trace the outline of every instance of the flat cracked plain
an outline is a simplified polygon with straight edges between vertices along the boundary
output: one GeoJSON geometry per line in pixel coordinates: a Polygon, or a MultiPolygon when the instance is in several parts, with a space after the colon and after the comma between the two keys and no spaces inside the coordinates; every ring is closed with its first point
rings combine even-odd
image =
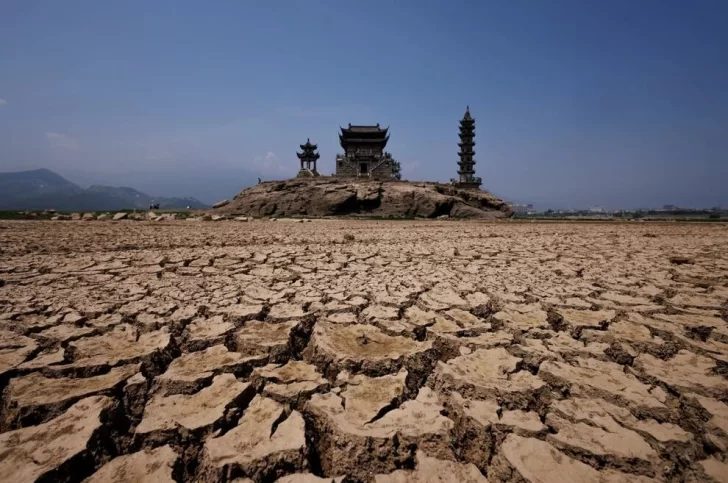
{"type": "Polygon", "coordinates": [[[717,224],[589,224],[315,220],[309,223],[278,222],[0,222],[0,474],[5,481],[189,482],[575,482],[728,481],[728,226],[717,224]]]}

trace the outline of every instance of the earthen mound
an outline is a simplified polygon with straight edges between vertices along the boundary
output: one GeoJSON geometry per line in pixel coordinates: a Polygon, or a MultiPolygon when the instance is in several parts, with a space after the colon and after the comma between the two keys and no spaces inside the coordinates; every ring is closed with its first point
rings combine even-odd
{"type": "Polygon", "coordinates": [[[342,216],[353,215],[395,217],[417,217],[434,218],[442,216],[487,219],[506,218],[512,216],[512,211],[504,202],[486,191],[458,188],[457,186],[427,182],[385,181],[338,178],[313,178],[261,183],[242,191],[228,204],[213,211],[217,213],[257,216],[342,216]]]}

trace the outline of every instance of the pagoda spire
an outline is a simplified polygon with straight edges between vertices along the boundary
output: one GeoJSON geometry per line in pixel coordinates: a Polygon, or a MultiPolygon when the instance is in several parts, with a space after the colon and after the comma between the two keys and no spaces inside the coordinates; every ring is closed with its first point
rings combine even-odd
{"type": "Polygon", "coordinates": [[[317,145],[310,142],[310,138],[308,138],[305,144],[300,145],[301,151],[296,153],[300,161],[301,165],[300,170],[297,177],[306,177],[319,176],[316,165],[320,155],[316,152],[317,148],[317,145]]]}
{"type": "Polygon", "coordinates": [[[476,163],[474,159],[475,152],[474,149],[475,143],[474,139],[475,135],[475,120],[471,115],[469,107],[467,105],[465,113],[460,122],[459,131],[460,142],[458,144],[460,150],[458,153],[459,159],[458,163],[459,167],[458,172],[458,184],[464,187],[475,188],[479,188],[482,179],[475,177],[475,170],[474,166],[476,163]]]}

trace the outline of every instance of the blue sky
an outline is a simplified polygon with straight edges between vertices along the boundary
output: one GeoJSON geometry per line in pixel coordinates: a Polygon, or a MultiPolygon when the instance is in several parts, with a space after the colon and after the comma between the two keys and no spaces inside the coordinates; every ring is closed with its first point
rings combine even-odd
{"type": "Polygon", "coordinates": [[[211,202],[231,195],[257,179],[286,178],[297,172],[296,148],[308,138],[319,144],[321,172],[331,173],[338,148],[338,125],[377,123],[391,126],[390,153],[402,162],[405,178],[448,181],[457,171],[457,126],[467,104],[476,118],[476,169],[486,188],[505,198],[546,207],[592,206],[728,205],[728,1],[593,0],[439,1],[421,0],[355,1],[77,1],[3,0],[0,11],[0,171],[48,167],[79,183],[130,185],[157,195],[192,195],[211,202]]]}

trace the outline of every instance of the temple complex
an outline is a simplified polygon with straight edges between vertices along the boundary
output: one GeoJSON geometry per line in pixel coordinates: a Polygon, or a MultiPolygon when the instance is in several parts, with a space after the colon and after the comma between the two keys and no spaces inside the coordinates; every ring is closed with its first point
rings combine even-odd
{"type": "Polygon", "coordinates": [[[355,126],[349,123],[348,128],[342,128],[339,137],[341,146],[344,150],[344,154],[338,154],[336,157],[335,176],[344,177],[366,177],[382,179],[391,179],[393,175],[393,168],[394,162],[390,154],[384,151],[389,137],[387,128],[382,129],[378,124],[374,126],[355,126]]]}
{"type": "Polygon", "coordinates": [[[300,160],[301,166],[299,171],[296,177],[315,177],[319,176],[316,165],[320,155],[316,152],[317,148],[317,144],[311,144],[308,138],[306,143],[300,146],[302,152],[296,152],[297,156],[300,160]]]}
{"type": "Polygon", "coordinates": [[[471,116],[468,105],[463,118],[460,122],[459,134],[460,140],[458,144],[460,150],[458,154],[460,159],[458,162],[459,167],[458,171],[459,179],[454,180],[456,185],[463,188],[479,189],[482,182],[481,178],[475,176],[475,172],[474,165],[475,165],[474,154],[475,119],[471,116]]]}
{"type": "MultiPolygon", "coordinates": [[[[385,150],[389,137],[388,128],[381,128],[379,124],[373,125],[353,125],[349,123],[347,128],[340,128],[339,141],[345,153],[336,155],[334,177],[364,177],[383,180],[401,180],[400,164],[385,150]]],[[[475,119],[472,117],[468,105],[459,127],[458,178],[451,179],[451,184],[464,189],[480,189],[482,182],[480,177],[475,176],[475,164],[474,155],[475,119]]],[[[319,177],[316,163],[320,156],[316,151],[317,145],[311,144],[309,139],[305,144],[300,145],[301,151],[296,153],[301,165],[297,178],[319,177]]]]}

